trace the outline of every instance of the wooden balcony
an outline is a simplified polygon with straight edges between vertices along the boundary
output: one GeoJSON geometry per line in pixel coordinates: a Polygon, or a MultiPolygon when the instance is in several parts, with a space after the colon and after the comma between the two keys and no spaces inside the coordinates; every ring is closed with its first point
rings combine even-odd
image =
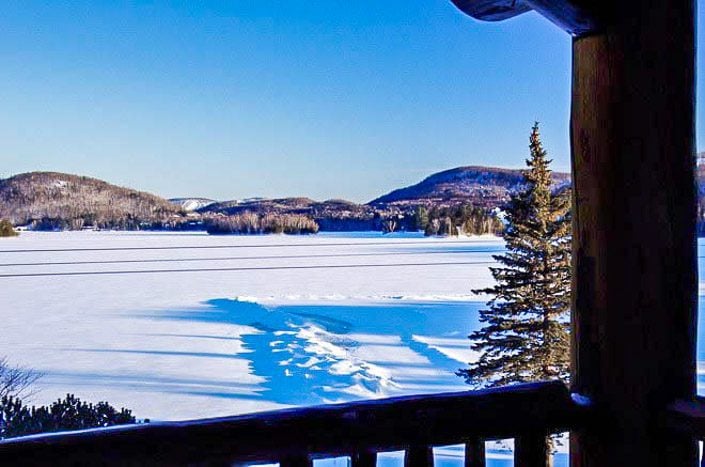
{"type": "Polygon", "coordinates": [[[432,447],[460,444],[466,445],[466,467],[485,466],[484,440],[515,438],[516,466],[546,466],[546,435],[567,431],[589,422],[589,407],[574,400],[561,382],[547,382],[490,390],[407,397],[287,410],[216,419],[147,424],[23,437],[0,442],[0,465],[230,465],[248,463],[279,463],[284,467],[304,467],[312,464],[313,459],[349,456],[353,467],[370,467],[375,465],[378,452],[406,450],[405,465],[411,467],[433,466],[432,447]]]}
{"type": "MultiPolygon", "coordinates": [[[[607,426],[612,421],[585,397],[570,393],[562,382],[544,382],[496,389],[397,398],[260,413],[231,417],[180,422],[165,422],[20,437],[0,442],[0,465],[37,465],[70,466],[101,465],[198,466],[278,463],[283,467],[308,467],[317,459],[349,456],[352,467],[374,467],[380,452],[405,451],[404,462],[405,467],[429,467],[434,465],[433,446],[465,445],[465,467],[485,466],[485,441],[513,438],[515,442],[514,466],[545,467],[550,464],[545,440],[548,435],[593,427],[607,426]]],[[[675,401],[659,417],[665,430],[686,435],[694,439],[705,439],[705,399],[697,398],[690,401],[675,401]]]]}

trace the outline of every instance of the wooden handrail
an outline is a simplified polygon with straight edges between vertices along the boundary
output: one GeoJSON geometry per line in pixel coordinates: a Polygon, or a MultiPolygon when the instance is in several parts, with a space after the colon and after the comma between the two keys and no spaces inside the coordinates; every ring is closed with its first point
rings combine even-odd
{"type": "MultiPolygon", "coordinates": [[[[45,464],[60,465],[94,463],[105,465],[141,464],[156,465],[181,465],[265,461],[300,466],[309,465],[313,458],[349,455],[358,467],[374,465],[375,452],[407,449],[407,465],[428,465],[430,448],[434,446],[469,443],[471,452],[475,452],[480,440],[518,437],[524,440],[537,440],[546,434],[573,429],[585,410],[572,400],[567,388],[561,382],[545,382],[498,389],[395,398],[270,412],[231,417],[181,422],[168,422],[29,436],[0,442],[0,465],[45,464]]],[[[535,456],[536,448],[526,444],[525,449],[535,456]]]]}
{"type": "Polygon", "coordinates": [[[697,397],[692,400],[680,400],[675,402],[668,407],[665,416],[665,422],[668,428],[683,433],[691,435],[699,439],[705,439],[705,398],[701,397],[697,397]]]}

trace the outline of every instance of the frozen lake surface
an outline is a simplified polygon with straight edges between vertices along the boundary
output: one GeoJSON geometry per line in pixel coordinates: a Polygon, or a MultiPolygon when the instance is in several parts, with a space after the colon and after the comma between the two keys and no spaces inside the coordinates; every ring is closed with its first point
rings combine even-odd
{"type": "MultiPolygon", "coordinates": [[[[167,420],[213,417],[294,406],[423,393],[464,390],[468,387],[453,373],[473,358],[466,336],[478,326],[477,315],[487,297],[473,295],[470,290],[491,285],[492,255],[503,250],[502,240],[490,237],[449,239],[429,238],[413,234],[320,234],[316,236],[210,236],[199,233],[102,232],[24,233],[20,237],[0,241],[0,308],[2,315],[0,356],[43,372],[33,403],[47,403],[70,392],[91,401],[103,400],[132,409],[138,417],[167,420]]],[[[500,453],[494,453],[494,466],[510,461],[500,453]]],[[[453,463],[454,450],[448,450],[442,461],[453,463]]],[[[697,358],[705,360],[702,344],[697,358]]]]}
{"type": "Polygon", "coordinates": [[[472,358],[466,335],[477,326],[477,311],[483,300],[470,294],[472,288],[492,284],[488,266],[502,245],[497,239],[429,239],[416,235],[241,236],[214,237],[203,234],[88,232],[42,233],[26,232],[16,239],[3,240],[0,250],[0,304],[3,316],[1,356],[43,372],[35,402],[46,403],[68,392],[132,408],[138,416],[164,420],[199,418],[308,404],[315,404],[416,393],[468,389],[454,372],[472,358]]]}

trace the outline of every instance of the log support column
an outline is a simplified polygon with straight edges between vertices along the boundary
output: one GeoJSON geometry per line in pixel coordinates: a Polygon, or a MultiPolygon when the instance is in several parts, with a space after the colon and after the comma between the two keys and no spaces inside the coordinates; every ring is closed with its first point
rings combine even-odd
{"type": "Polygon", "coordinates": [[[572,171],[574,183],[573,391],[591,397],[603,411],[601,422],[574,434],[571,443],[571,465],[582,467],[628,466],[696,466],[697,449],[693,439],[664,432],[658,416],[670,401],[695,395],[697,298],[696,209],[694,123],[695,0],[622,0],[609,3],[608,20],[600,33],[574,39],[571,133],[572,143],[572,171]]]}

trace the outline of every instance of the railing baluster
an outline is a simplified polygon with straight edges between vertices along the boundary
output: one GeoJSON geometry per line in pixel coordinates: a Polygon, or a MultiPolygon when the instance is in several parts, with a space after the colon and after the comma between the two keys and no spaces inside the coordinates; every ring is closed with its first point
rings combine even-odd
{"type": "Polygon", "coordinates": [[[288,456],[280,460],[280,467],[312,467],[313,463],[312,459],[306,454],[298,454],[300,455],[294,455],[288,456]]]}
{"type": "Polygon", "coordinates": [[[433,467],[434,463],[433,460],[433,451],[431,446],[423,445],[412,445],[405,451],[404,467],[433,467]]]}
{"type": "Polygon", "coordinates": [[[352,467],[376,467],[377,461],[377,453],[373,451],[363,451],[354,453],[351,457],[351,463],[352,467]]]}
{"type": "Polygon", "coordinates": [[[484,440],[478,439],[469,440],[465,445],[465,467],[485,467],[486,460],[485,455],[485,444],[484,440]]]}
{"type": "Polygon", "coordinates": [[[550,464],[547,440],[545,434],[525,434],[515,438],[515,467],[548,467],[550,464]]]}

